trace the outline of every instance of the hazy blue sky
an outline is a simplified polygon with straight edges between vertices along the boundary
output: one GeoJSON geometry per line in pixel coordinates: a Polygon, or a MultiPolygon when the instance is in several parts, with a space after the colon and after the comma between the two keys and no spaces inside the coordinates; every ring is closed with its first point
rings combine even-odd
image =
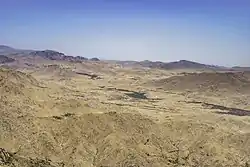
{"type": "Polygon", "coordinates": [[[98,57],[108,59],[133,60],[155,60],[170,61],[184,59],[205,63],[223,65],[235,65],[250,66],[250,0],[87,0],[0,0],[0,44],[10,45],[17,48],[34,49],[52,49],[60,51],[70,55],[92,57],[98,57]]]}

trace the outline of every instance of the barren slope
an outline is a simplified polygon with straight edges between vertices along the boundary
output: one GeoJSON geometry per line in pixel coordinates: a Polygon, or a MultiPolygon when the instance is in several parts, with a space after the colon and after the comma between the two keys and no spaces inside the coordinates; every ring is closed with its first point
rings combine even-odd
{"type": "Polygon", "coordinates": [[[145,80],[151,80],[156,76],[167,75],[171,76],[176,75],[174,71],[170,73],[156,70],[125,69],[103,63],[91,64],[68,64],[71,70],[94,72],[102,76],[99,80],[85,76],[73,75],[70,80],[58,80],[55,76],[60,66],[41,67],[42,73],[34,69],[33,76],[17,71],[4,69],[0,71],[1,80],[0,143],[0,166],[20,166],[31,167],[35,166],[48,167],[59,167],[84,166],[95,167],[107,166],[111,167],[124,166],[150,166],[155,167],[170,166],[247,166],[250,162],[250,118],[246,115],[242,116],[227,114],[228,106],[247,108],[249,97],[245,96],[239,96],[241,103],[237,105],[233,104],[234,99],[223,99],[227,105],[223,104],[220,96],[210,101],[210,106],[183,91],[187,88],[197,90],[192,83],[195,79],[198,83],[209,87],[209,84],[226,85],[229,91],[233,96],[236,90],[234,84],[248,84],[248,78],[237,74],[189,74],[185,76],[179,76],[168,78],[179,86],[171,87],[173,83],[168,82],[168,90],[156,89],[144,85],[145,80]],[[177,87],[180,93],[170,90],[177,87]],[[188,76],[188,78],[182,79],[179,78],[188,76]],[[212,103],[216,107],[210,107],[212,103]],[[225,106],[219,107],[215,105],[225,106]]]}
{"type": "Polygon", "coordinates": [[[250,80],[246,74],[241,72],[228,72],[214,73],[210,72],[210,73],[203,72],[201,73],[185,73],[182,75],[178,76],[174,76],[169,78],[157,80],[156,81],[152,83],[156,86],[165,88],[166,89],[179,90],[181,91],[185,90],[198,91],[219,91],[224,89],[229,91],[234,92],[238,91],[247,93],[248,92],[245,92],[250,90],[250,80]]]}

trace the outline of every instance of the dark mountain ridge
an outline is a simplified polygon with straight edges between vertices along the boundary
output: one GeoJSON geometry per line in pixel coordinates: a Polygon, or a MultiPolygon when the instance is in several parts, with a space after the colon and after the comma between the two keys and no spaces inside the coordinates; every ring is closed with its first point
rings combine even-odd
{"type": "MultiPolygon", "coordinates": [[[[123,66],[137,66],[149,68],[153,68],[169,70],[174,69],[200,69],[221,70],[230,70],[234,71],[243,70],[249,70],[250,72],[250,67],[238,67],[240,66],[230,68],[221,66],[211,65],[204,64],[192,61],[184,60],[177,61],[173,62],[169,62],[153,61],[145,60],[143,61],[114,61],[114,62],[123,66]]],[[[89,59],[85,57],[77,56],[70,56],[60,52],[52,50],[48,50],[38,51],[31,50],[15,49],[15,48],[4,45],[0,45],[0,54],[4,56],[9,56],[7,55],[16,56],[38,56],[43,58],[47,60],[69,61],[72,62],[81,62],[86,60],[95,61],[101,61],[97,58],[93,58],[89,59]]],[[[6,58],[5,59],[8,61],[6,58]]]]}
{"type": "Polygon", "coordinates": [[[196,62],[186,60],[182,60],[173,62],[169,62],[153,61],[145,60],[143,61],[138,62],[136,61],[118,61],[118,65],[119,64],[126,66],[139,66],[137,65],[144,67],[151,68],[155,68],[168,70],[175,69],[204,69],[219,70],[217,69],[223,70],[227,70],[231,68],[223,67],[224,66],[209,65],[196,62]]]}
{"type": "Polygon", "coordinates": [[[45,59],[50,60],[59,60],[64,61],[77,62],[81,62],[85,60],[89,60],[87,58],[79,56],[73,57],[75,56],[70,56],[66,55],[63,53],[51,50],[46,50],[42,51],[38,51],[30,52],[29,55],[32,56],[39,56],[45,59]]]}
{"type": "Polygon", "coordinates": [[[13,50],[14,48],[4,45],[0,45],[0,49],[9,50],[13,50]]]}
{"type": "Polygon", "coordinates": [[[0,64],[10,63],[15,61],[15,59],[7,57],[8,56],[0,55],[0,64]]]}
{"type": "Polygon", "coordinates": [[[32,51],[32,50],[17,49],[9,46],[4,45],[0,45],[0,54],[5,55],[15,55],[22,54],[26,54],[32,51]]]}
{"type": "Polygon", "coordinates": [[[81,62],[85,60],[89,60],[87,58],[79,56],[72,56],[66,55],[63,53],[52,50],[45,50],[41,51],[17,49],[4,45],[0,45],[0,54],[6,56],[29,56],[38,56],[43,58],[47,60],[58,60],[74,62],[81,62]]]}
{"type": "Polygon", "coordinates": [[[17,50],[13,48],[5,45],[0,45],[0,54],[6,54],[11,53],[16,51],[17,50]]]}
{"type": "Polygon", "coordinates": [[[250,71],[250,67],[245,67],[235,66],[231,68],[234,70],[243,71],[250,71]]]}

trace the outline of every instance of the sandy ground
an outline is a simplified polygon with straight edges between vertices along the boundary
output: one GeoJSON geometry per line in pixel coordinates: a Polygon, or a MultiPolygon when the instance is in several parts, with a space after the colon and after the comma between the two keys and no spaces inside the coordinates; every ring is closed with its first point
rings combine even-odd
{"type": "Polygon", "coordinates": [[[189,167],[204,166],[246,167],[250,165],[250,97],[249,92],[250,78],[248,74],[208,73],[186,70],[166,71],[153,69],[125,68],[104,63],[86,63],[80,64],[63,64],[50,66],[46,65],[33,69],[21,69],[24,73],[11,70],[1,69],[0,74],[1,90],[0,109],[0,166],[23,167],[84,167],[163,167],[181,166],[189,167]],[[77,71],[100,76],[97,78],[92,78],[88,75],[77,74],[71,71],[77,71]]]}

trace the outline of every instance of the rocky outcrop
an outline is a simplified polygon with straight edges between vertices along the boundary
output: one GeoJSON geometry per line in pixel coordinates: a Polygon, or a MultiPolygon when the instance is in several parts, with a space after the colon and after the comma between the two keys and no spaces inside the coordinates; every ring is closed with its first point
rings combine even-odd
{"type": "Polygon", "coordinates": [[[146,60],[147,61],[144,61],[140,62],[141,65],[145,67],[155,68],[166,69],[218,69],[222,67],[216,66],[203,64],[191,61],[183,60],[172,62],[167,63],[158,61],[154,62],[146,60]]]}
{"type": "Polygon", "coordinates": [[[15,61],[16,60],[3,55],[0,55],[0,64],[10,63],[15,61]]]}
{"type": "Polygon", "coordinates": [[[89,60],[94,61],[101,61],[97,58],[92,58],[89,60]]]}
{"type": "Polygon", "coordinates": [[[48,60],[60,60],[64,61],[77,62],[81,62],[85,60],[87,60],[87,58],[79,56],[73,57],[75,56],[70,56],[66,55],[63,53],[51,50],[45,50],[43,51],[35,51],[30,53],[29,55],[34,56],[38,56],[48,60]]]}
{"type": "Polygon", "coordinates": [[[168,70],[177,69],[209,69],[222,70],[226,70],[228,69],[224,67],[211,65],[203,64],[191,61],[186,60],[182,60],[173,62],[169,62],[153,61],[146,60],[138,62],[136,61],[119,61],[116,63],[126,66],[140,66],[150,68],[164,69],[168,70]]]}

